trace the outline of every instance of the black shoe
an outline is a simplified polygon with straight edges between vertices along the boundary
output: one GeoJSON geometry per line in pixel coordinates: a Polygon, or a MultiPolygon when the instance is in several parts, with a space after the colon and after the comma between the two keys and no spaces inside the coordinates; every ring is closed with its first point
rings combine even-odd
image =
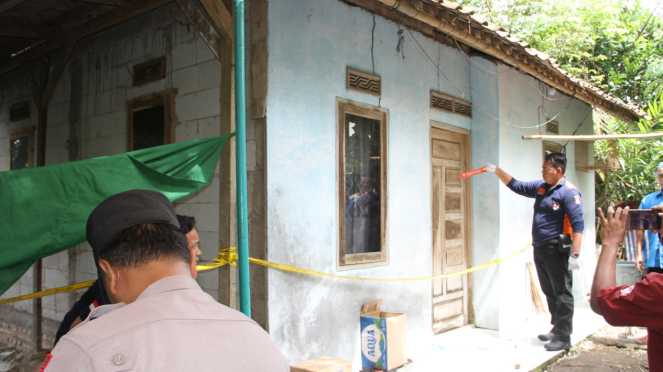
{"type": "Polygon", "coordinates": [[[546,334],[542,334],[538,335],[538,339],[542,341],[552,341],[555,335],[551,330],[550,332],[546,334]]]}
{"type": "Polygon", "coordinates": [[[557,351],[564,350],[569,351],[571,346],[569,341],[563,340],[558,338],[554,338],[552,341],[544,345],[545,349],[549,351],[557,351]]]}

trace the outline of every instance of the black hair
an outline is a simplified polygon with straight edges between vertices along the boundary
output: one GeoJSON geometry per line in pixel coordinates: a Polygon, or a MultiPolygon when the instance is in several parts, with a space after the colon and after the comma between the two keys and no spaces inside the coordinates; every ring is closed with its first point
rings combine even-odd
{"type": "Polygon", "coordinates": [[[552,152],[547,154],[546,154],[544,163],[545,162],[550,162],[553,166],[555,169],[561,168],[564,175],[566,169],[567,161],[566,157],[564,154],[557,152],[552,152]]]}
{"type": "Polygon", "coordinates": [[[174,226],[167,224],[148,223],[136,225],[123,230],[114,235],[101,249],[98,256],[98,260],[104,259],[112,266],[137,268],[150,262],[169,259],[178,259],[188,264],[190,260],[190,252],[186,238],[182,232],[174,226]]]}
{"type": "Polygon", "coordinates": [[[177,214],[177,218],[180,225],[180,230],[182,233],[186,235],[188,233],[195,227],[196,221],[194,217],[182,215],[177,214]]]}

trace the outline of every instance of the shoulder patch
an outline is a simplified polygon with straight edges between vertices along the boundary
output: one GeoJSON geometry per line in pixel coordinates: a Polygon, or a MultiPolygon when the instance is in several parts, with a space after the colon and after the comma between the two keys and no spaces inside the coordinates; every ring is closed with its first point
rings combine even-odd
{"type": "Polygon", "coordinates": [[[574,195],[575,204],[580,205],[581,205],[581,200],[579,195],[574,195]]]}
{"type": "Polygon", "coordinates": [[[53,356],[50,353],[46,355],[44,364],[41,366],[39,372],[44,372],[46,368],[53,356]]]}
{"type": "Polygon", "coordinates": [[[545,194],[546,190],[542,187],[541,186],[538,190],[538,194],[545,194]]]}
{"type": "Polygon", "coordinates": [[[571,183],[571,182],[567,180],[565,183],[566,186],[571,189],[577,189],[577,187],[571,183]]]}

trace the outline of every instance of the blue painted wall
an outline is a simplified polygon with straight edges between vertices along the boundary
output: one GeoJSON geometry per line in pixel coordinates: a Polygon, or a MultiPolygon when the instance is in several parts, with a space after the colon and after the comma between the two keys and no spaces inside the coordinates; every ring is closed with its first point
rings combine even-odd
{"type": "MultiPolygon", "coordinates": [[[[517,177],[539,177],[542,156],[541,142],[520,140],[523,130],[511,130],[497,123],[491,116],[532,125],[537,124],[535,95],[529,90],[517,94],[511,90],[529,89],[524,76],[514,70],[496,75],[497,65],[475,56],[473,64],[459,51],[435,42],[413,31],[413,35],[428,55],[423,53],[408,31],[404,30],[404,57],[395,50],[398,43],[398,25],[361,9],[330,0],[281,0],[269,2],[269,89],[267,103],[267,183],[268,257],[270,261],[330,273],[379,278],[431,276],[430,120],[472,130],[472,164],[474,168],[490,163],[502,165],[517,177]],[[337,268],[337,135],[335,106],[337,97],[389,109],[388,146],[388,265],[340,272],[337,268]],[[429,109],[429,93],[431,89],[467,99],[489,116],[474,111],[472,120],[429,109]],[[382,99],[345,90],[346,66],[382,76],[382,99]],[[430,61],[429,57],[440,64],[444,77],[430,61]]],[[[348,281],[292,274],[269,270],[269,332],[292,364],[323,355],[329,355],[352,360],[356,370],[361,364],[359,319],[361,307],[368,300],[383,298],[383,310],[408,313],[408,357],[416,357],[418,345],[427,350],[432,335],[431,282],[389,283],[348,281]]],[[[474,234],[473,265],[485,263],[521,247],[529,238],[532,202],[511,194],[493,174],[473,178],[472,192],[474,234]]],[[[504,275],[505,267],[494,267],[474,274],[474,312],[478,327],[507,329],[514,319],[505,317],[508,300],[517,300],[516,306],[525,306],[527,287],[522,283],[525,258],[513,261],[518,274],[504,275]],[[518,288],[512,294],[507,289],[515,283],[518,288]]],[[[561,122],[565,134],[576,116],[585,114],[586,105],[573,103],[561,122]]],[[[590,178],[578,176],[586,204],[593,203],[590,178]]],[[[555,112],[555,108],[546,103],[548,112],[555,112]]]]}
{"type": "MultiPolygon", "coordinates": [[[[470,119],[430,111],[429,90],[433,89],[457,95],[449,82],[442,77],[405,30],[404,57],[395,51],[398,40],[398,25],[360,9],[335,1],[316,0],[308,1],[287,0],[269,3],[269,90],[267,110],[267,148],[268,252],[270,261],[331,273],[337,272],[337,265],[336,96],[389,109],[388,148],[388,223],[389,265],[341,272],[342,274],[384,278],[427,276],[431,274],[430,159],[430,119],[468,128],[470,119]],[[382,99],[345,90],[346,66],[373,73],[373,60],[376,74],[382,77],[382,99]],[[373,57],[370,51],[373,37],[373,57]]],[[[383,310],[407,313],[409,341],[426,343],[432,334],[431,321],[431,282],[385,283],[355,282],[289,274],[271,270],[269,274],[269,331],[292,364],[326,354],[353,360],[356,367],[360,365],[360,338],[359,321],[361,306],[368,300],[383,298],[383,310]]],[[[412,34],[431,57],[442,62],[444,71],[458,88],[469,95],[469,69],[466,58],[456,50],[437,44],[417,33],[412,34]]]]}

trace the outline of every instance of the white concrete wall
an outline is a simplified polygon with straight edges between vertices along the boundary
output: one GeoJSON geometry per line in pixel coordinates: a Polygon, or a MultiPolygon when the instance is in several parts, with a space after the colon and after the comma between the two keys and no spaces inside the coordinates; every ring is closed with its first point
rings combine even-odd
{"type": "MultiPolygon", "coordinates": [[[[81,63],[83,72],[81,116],[80,159],[123,153],[127,148],[127,113],[126,102],[134,98],[171,89],[178,89],[175,101],[175,141],[180,142],[220,135],[220,95],[221,65],[177,5],[173,3],[85,39],[76,46],[70,63],[81,63]],[[167,78],[136,87],[132,83],[133,65],[162,56],[167,58],[167,78]]],[[[219,199],[219,175],[217,169],[211,184],[176,204],[177,213],[195,216],[201,241],[202,260],[210,260],[218,257],[219,199]]],[[[47,165],[69,161],[65,143],[69,138],[71,86],[70,67],[60,80],[49,106],[46,159],[47,165]]],[[[8,170],[7,147],[7,131],[29,125],[36,126],[37,112],[33,102],[30,119],[15,123],[9,122],[9,108],[16,102],[31,101],[31,93],[24,69],[19,69],[0,76],[0,171],[8,170]]],[[[44,259],[43,288],[48,289],[69,284],[69,253],[65,251],[44,259]]],[[[97,275],[89,245],[85,243],[77,247],[76,283],[94,279],[97,275]]],[[[43,298],[44,317],[60,321],[71,306],[68,293],[43,298]]],[[[198,281],[206,292],[218,299],[218,271],[211,270],[199,274],[198,281]]],[[[6,298],[32,292],[32,270],[30,270],[0,298],[6,298]]],[[[6,306],[30,314],[33,306],[29,300],[6,306]]]]}

